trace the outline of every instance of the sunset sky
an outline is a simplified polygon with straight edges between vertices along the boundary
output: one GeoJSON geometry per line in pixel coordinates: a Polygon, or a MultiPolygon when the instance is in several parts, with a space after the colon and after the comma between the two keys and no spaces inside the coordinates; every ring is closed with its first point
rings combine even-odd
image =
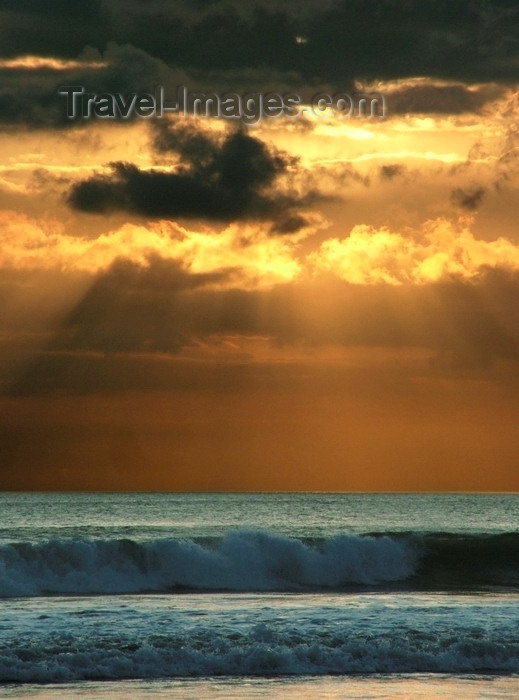
{"type": "Polygon", "coordinates": [[[519,487],[519,9],[516,0],[353,0],[259,1],[3,0],[0,13],[0,489],[430,491],[518,491],[519,487]],[[173,98],[178,86],[215,93],[297,93],[306,107],[313,94],[377,90],[386,97],[386,118],[288,115],[249,125],[230,119],[180,117],[68,120],[59,87],[79,84],[92,93],[150,93],[159,85],[173,98]]]}

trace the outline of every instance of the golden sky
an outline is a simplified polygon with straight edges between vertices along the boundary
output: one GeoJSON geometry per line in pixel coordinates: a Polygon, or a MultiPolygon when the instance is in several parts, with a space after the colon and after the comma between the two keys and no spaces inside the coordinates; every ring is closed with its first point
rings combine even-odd
{"type": "Polygon", "coordinates": [[[503,2],[494,4],[495,17],[461,2],[457,18],[438,12],[432,20],[415,7],[411,18],[426,48],[378,46],[376,54],[339,69],[324,50],[341,36],[324,30],[351,19],[344,3],[307,3],[302,15],[288,2],[281,21],[268,2],[258,16],[220,3],[196,16],[181,2],[160,19],[165,28],[177,27],[178,47],[152,41],[141,27],[144,12],[156,20],[153,2],[117,24],[121,9],[116,1],[101,3],[113,22],[101,37],[94,4],[86,3],[80,31],[68,43],[50,31],[78,19],[28,7],[3,12],[4,27],[27,27],[16,39],[6,31],[0,71],[0,489],[423,491],[519,491],[519,232],[519,152],[518,147],[519,65],[508,35],[518,15],[503,2]],[[312,93],[375,89],[387,99],[386,117],[283,116],[247,126],[230,119],[182,117],[66,120],[58,86],[74,84],[96,92],[143,92],[160,83],[172,94],[179,83],[214,92],[298,92],[306,108],[312,93]],[[224,33],[237,23],[250,37],[230,59],[215,37],[211,56],[201,50],[202,29],[212,22],[224,33]],[[261,47],[250,45],[261,24],[275,21],[288,34],[261,47]],[[434,35],[424,28],[432,22],[441,38],[434,54],[434,35]],[[476,24],[467,31],[464,13],[476,24]],[[290,52],[281,50],[290,35],[290,52]]]}

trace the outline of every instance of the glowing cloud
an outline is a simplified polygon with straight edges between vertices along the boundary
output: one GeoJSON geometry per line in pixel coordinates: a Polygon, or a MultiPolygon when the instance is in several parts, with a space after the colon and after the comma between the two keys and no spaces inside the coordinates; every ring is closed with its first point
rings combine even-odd
{"type": "Polygon", "coordinates": [[[355,226],[348,237],[341,240],[335,238],[324,241],[319,251],[308,255],[308,261],[316,272],[331,272],[342,279],[353,284],[367,284],[384,283],[394,285],[409,283],[423,284],[451,277],[457,277],[467,279],[475,276],[485,268],[501,267],[514,270],[519,269],[519,247],[502,236],[493,241],[477,240],[468,228],[469,221],[462,219],[456,225],[444,218],[426,222],[418,236],[411,236],[393,232],[386,228],[377,229],[364,225],[355,226]]]}
{"type": "Polygon", "coordinates": [[[211,229],[192,231],[168,221],[153,222],[146,226],[127,223],[92,240],[68,234],[63,223],[56,220],[35,220],[25,215],[10,211],[0,212],[0,267],[7,268],[84,272],[95,274],[106,269],[119,257],[141,264],[152,254],[180,262],[194,273],[207,273],[223,269],[232,270],[232,282],[246,288],[267,287],[296,278],[301,270],[301,264],[295,259],[294,250],[301,237],[315,230],[315,224],[310,224],[293,236],[276,237],[269,235],[268,229],[257,225],[231,225],[217,234],[211,229]]]}

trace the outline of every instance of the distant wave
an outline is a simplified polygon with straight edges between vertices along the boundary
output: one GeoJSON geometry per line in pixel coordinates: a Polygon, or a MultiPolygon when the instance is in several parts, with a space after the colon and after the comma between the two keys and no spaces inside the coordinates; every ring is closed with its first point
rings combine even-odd
{"type": "Polygon", "coordinates": [[[488,586],[519,589],[519,534],[467,536],[443,534],[421,535],[416,533],[398,534],[342,535],[322,539],[304,540],[258,531],[236,530],[221,538],[197,540],[159,539],[143,543],[125,539],[100,540],[78,539],[12,543],[0,547],[0,596],[5,597],[56,594],[104,594],[222,590],[235,591],[315,591],[326,589],[399,588],[422,590],[475,589],[488,586]]]}

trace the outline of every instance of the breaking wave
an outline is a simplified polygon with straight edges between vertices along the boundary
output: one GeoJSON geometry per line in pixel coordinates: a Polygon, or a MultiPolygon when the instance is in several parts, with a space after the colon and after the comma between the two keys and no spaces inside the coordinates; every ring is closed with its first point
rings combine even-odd
{"type": "Polygon", "coordinates": [[[172,635],[156,635],[143,640],[122,636],[76,639],[71,647],[70,636],[65,633],[48,639],[46,645],[32,645],[25,641],[5,648],[0,644],[0,682],[60,682],[80,680],[100,680],[227,676],[257,676],[436,672],[441,673],[479,673],[506,674],[519,672],[519,637],[509,629],[504,636],[496,633],[483,635],[473,630],[459,630],[457,634],[438,631],[426,634],[417,630],[395,630],[393,634],[353,633],[347,629],[342,632],[326,632],[312,637],[289,630],[277,633],[269,625],[258,624],[246,634],[216,634],[206,629],[188,638],[172,635]]]}
{"type": "Polygon", "coordinates": [[[480,587],[499,587],[519,589],[519,534],[467,536],[443,534],[428,535],[406,534],[339,535],[323,539],[297,539],[260,531],[236,530],[221,538],[193,540],[163,539],[141,542],[125,539],[94,540],[86,539],[54,540],[35,543],[22,542],[2,545],[0,549],[0,597],[22,596],[197,591],[316,591],[325,589],[402,588],[410,590],[474,589],[480,587]]]}

